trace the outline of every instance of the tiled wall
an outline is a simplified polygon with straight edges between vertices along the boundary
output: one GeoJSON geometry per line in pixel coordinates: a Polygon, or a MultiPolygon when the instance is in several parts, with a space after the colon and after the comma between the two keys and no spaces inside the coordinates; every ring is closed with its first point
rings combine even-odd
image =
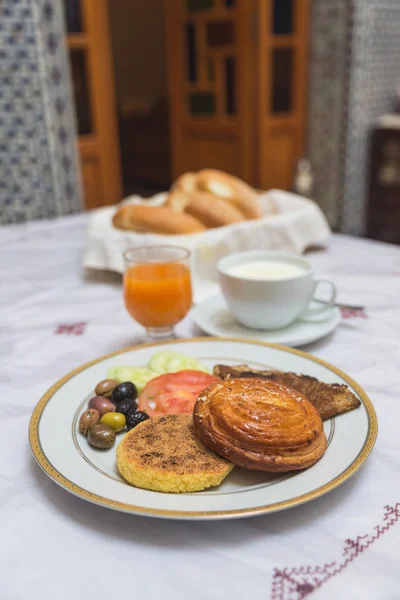
{"type": "Polygon", "coordinates": [[[370,133],[378,117],[392,109],[395,90],[400,81],[400,0],[313,0],[311,36],[309,116],[309,153],[315,176],[315,190],[314,197],[325,211],[332,226],[343,232],[359,236],[365,233],[366,208],[368,199],[368,170],[370,133]]]}
{"type": "Polygon", "coordinates": [[[346,148],[342,216],[340,224],[341,232],[362,236],[366,230],[366,205],[368,197],[369,149],[370,133],[379,116],[393,110],[396,89],[400,83],[400,0],[356,0],[353,21],[352,49],[346,137],[346,148]]]}
{"type": "Polygon", "coordinates": [[[75,142],[75,127],[67,57],[64,44],[63,15],[60,0],[0,0],[0,223],[9,223],[73,213],[81,209],[81,190],[75,142]]]}
{"type": "Polygon", "coordinates": [[[314,0],[312,4],[310,53],[309,119],[308,136],[308,152],[314,175],[314,197],[322,207],[331,225],[337,228],[341,215],[342,182],[344,167],[344,146],[346,127],[348,91],[348,82],[352,2],[348,0],[314,0]]]}

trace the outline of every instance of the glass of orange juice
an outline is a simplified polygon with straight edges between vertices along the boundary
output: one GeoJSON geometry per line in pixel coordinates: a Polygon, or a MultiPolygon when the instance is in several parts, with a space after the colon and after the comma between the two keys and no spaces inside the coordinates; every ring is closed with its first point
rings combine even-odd
{"type": "Polygon", "coordinates": [[[154,339],[164,339],[174,337],[173,327],[186,316],[192,304],[192,289],[189,265],[190,252],[183,248],[165,245],[156,245],[130,249],[124,253],[125,270],[124,277],[124,302],[129,313],[138,323],[145,327],[149,338],[154,339]]]}

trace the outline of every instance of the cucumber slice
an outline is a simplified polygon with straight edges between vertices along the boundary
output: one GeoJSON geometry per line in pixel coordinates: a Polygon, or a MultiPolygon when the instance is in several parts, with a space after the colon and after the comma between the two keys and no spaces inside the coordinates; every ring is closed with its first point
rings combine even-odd
{"type": "Polygon", "coordinates": [[[209,369],[202,362],[195,358],[187,356],[179,357],[176,356],[171,358],[168,362],[168,373],[173,373],[184,370],[194,370],[209,373],[209,369]]]}
{"type": "Polygon", "coordinates": [[[169,373],[168,366],[168,362],[174,357],[186,358],[186,355],[179,353],[171,351],[159,351],[154,354],[150,359],[148,365],[149,369],[156,372],[160,374],[169,373]]]}
{"type": "Polygon", "coordinates": [[[209,371],[207,367],[202,362],[195,358],[187,356],[186,354],[170,351],[161,352],[161,351],[154,354],[151,358],[148,365],[150,369],[160,374],[168,373],[172,373],[188,369],[196,370],[208,373],[209,371]]]}
{"type": "Polygon", "coordinates": [[[158,374],[146,368],[118,365],[108,369],[107,374],[107,378],[114,379],[121,383],[128,381],[130,381],[135,384],[139,392],[141,392],[147,383],[152,379],[158,375],[158,374]]]}

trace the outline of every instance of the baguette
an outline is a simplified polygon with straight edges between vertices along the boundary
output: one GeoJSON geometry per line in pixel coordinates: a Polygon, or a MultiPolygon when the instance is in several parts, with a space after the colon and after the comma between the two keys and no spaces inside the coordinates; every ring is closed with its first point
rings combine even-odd
{"type": "Polygon", "coordinates": [[[191,200],[192,194],[179,189],[179,188],[175,189],[169,194],[164,206],[171,209],[176,212],[184,212],[191,200]]]}
{"type": "Polygon", "coordinates": [[[228,201],[241,211],[247,219],[253,219],[260,218],[263,214],[262,208],[255,191],[247,184],[243,181],[233,176],[214,169],[205,169],[198,173],[196,182],[198,188],[220,198],[228,201]]]}
{"type": "Polygon", "coordinates": [[[214,228],[240,222],[245,221],[245,217],[243,213],[231,203],[223,199],[211,195],[205,192],[196,192],[190,195],[190,201],[186,207],[186,213],[197,219],[208,228],[214,228]]]}
{"type": "Polygon", "coordinates": [[[165,204],[165,206],[177,212],[183,212],[196,218],[208,228],[214,228],[240,222],[245,220],[245,215],[229,202],[205,192],[200,191],[189,193],[179,190],[175,190],[169,196],[165,204]]]}
{"type": "Polygon", "coordinates": [[[117,228],[125,230],[130,230],[138,232],[145,232],[171,235],[188,234],[204,231],[206,227],[199,221],[190,215],[175,212],[169,208],[131,204],[120,208],[115,214],[113,218],[113,225],[117,228]]]}
{"type": "Polygon", "coordinates": [[[194,192],[197,188],[197,174],[192,172],[187,172],[178,177],[174,182],[171,187],[171,191],[179,190],[186,192],[194,192]]]}

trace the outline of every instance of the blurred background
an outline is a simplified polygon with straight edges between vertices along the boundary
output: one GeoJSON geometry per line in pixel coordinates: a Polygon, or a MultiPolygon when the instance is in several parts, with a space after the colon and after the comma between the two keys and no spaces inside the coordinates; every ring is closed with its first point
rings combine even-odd
{"type": "Polygon", "coordinates": [[[137,193],[146,196],[168,188],[178,175],[211,166],[239,176],[258,189],[280,188],[308,196],[320,204],[333,230],[400,244],[400,1],[394,0],[38,0],[0,0],[0,223],[9,223],[73,213],[119,202],[125,196],[137,193]]]}

